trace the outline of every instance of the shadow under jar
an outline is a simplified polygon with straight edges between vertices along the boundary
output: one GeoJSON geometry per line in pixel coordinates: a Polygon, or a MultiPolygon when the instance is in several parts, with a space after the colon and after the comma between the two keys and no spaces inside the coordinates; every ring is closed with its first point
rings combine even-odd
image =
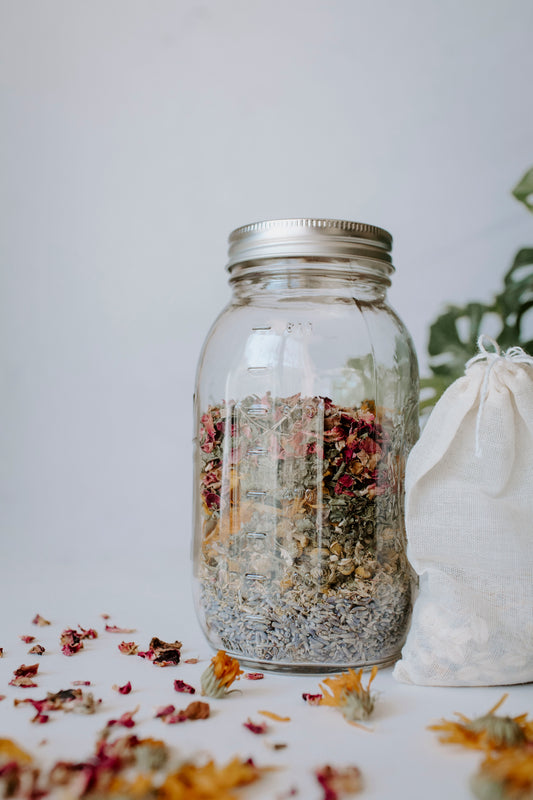
{"type": "Polygon", "coordinates": [[[418,435],[418,370],[410,334],[385,299],[392,272],[390,233],[371,225],[330,219],[290,219],[261,222],[239,228],[229,236],[229,269],[232,298],[209,332],[199,363],[195,399],[195,525],[193,549],[195,605],[204,632],[212,647],[223,649],[251,667],[296,672],[324,672],[393,662],[399,655],[411,616],[413,576],[405,554],[404,503],[404,468],[406,457],[418,435]]]}

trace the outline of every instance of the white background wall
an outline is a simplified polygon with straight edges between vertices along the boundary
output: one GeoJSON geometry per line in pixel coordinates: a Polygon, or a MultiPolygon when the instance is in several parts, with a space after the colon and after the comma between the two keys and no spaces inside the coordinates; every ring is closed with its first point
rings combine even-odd
{"type": "Polygon", "coordinates": [[[445,303],[492,297],[517,247],[533,243],[533,221],[508,192],[533,161],[533,4],[528,0],[175,0],[0,0],[0,376],[1,535],[4,568],[24,571],[27,561],[71,559],[83,571],[82,555],[90,550],[104,561],[122,552],[156,568],[160,552],[172,559],[187,557],[190,524],[191,402],[196,361],[207,328],[229,295],[224,269],[227,235],[233,227],[262,218],[312,215],[354,219],[384,226],[394,234],[396,273],[390,298],[413,334],[424,370],[427,327],[445,303]]]}

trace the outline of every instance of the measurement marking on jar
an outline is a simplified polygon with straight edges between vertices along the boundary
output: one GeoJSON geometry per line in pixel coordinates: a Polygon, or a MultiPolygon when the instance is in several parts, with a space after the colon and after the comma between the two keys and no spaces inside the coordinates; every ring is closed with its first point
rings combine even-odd
{"type": "Polygon", "coordinates": [[[266,580],[266,576],[262,574],[256,573],[245,573],[245,579],[253,582],[266,580]]]}
{"type": "Polygon", "coordinates": [[[252,327],[252,331],[269,331],[271,330],[271,326],[255,326],[257,327],[252,327]]]}
{"type": "Polygon", "coordinates": [[[269,410],[268,406],[261,404],[252,404],[247,410],[247,414],[250,416],[263,416],[267,414],[269,410]]]}
{"type": "Polygon", "coordinates": [[[268,453],[268,449],[260,447],[255,447],[257,448],[252,448],[247,450],[247,455],[257,455],[259,456],[268,453]]]}
{"type": "Polygon", "coordinates": [[[272,372],[272,368],[269,366],[249,366],[247,369],[248,372],[252,374],[267,374],[271,372],[272,372]]]}

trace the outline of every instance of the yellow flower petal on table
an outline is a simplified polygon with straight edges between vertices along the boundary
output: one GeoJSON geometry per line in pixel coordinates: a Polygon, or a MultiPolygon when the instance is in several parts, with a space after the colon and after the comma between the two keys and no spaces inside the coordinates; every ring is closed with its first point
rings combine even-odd
{"type": "Polygon", "coordinates": [[[281,716],[273,712],[266,710],[260,710],[256,712],[266,717],[275,721],[286,722],[291,721],[290,717],[281,716]]]}

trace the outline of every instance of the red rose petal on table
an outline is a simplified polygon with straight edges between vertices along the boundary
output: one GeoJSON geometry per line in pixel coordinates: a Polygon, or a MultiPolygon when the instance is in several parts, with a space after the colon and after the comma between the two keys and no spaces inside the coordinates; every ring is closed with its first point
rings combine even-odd
{"type": "Polygon", "coordinates": [[[132,717],[139,711],[139,705],[132,711],[126,712],[119,717],[121,718],[109,720],[106,727],[112,727],[117,725],[129,728],[133,727],[135,725],[135,721],[132,717]]]}
{"type": "Polygon", "coordinates": [[[139,655],[139,651],[138,646],[135,642],[128,642],[122,641],[118,646],[119,651],[124,654],[129,655],[139,655]]]}
{"type": "Polygon", "coordinates": [[[174,680],[174,687],[175,691],[183,693],[193,694],[196,692],[195,688],[181,680],[174,680]]]}
{"type": "Polygon", "coordinates": [[[318,693],[317,694],[303,693],[302,696],[303,700],[307,702],[310,705],[319,705],[322,698],[322,694],[318,693]]]}
{"type": "Polygon", "coordinates": [[[249,680],[259,680],[264,678],[264,674],[259,672],[253,672],[249,673],[245,673],[243,677],[249,680]]]}
{"type": "Polygon", "coordinates": [[[115,633],[122,633],[120,634],[131,633],[136,632],[136,629],[134,629],[122,628],[114,625],[110,625],[106,624],[105,627],[106,632],[115,633]]]}
{"type": "Polygon", "coordinates": [[[267,726],[266,722],[256,723],[252,722],[249,717],[248,720],[242,725],[255,734],[264,734],[267,730],[267,726]]]}
{"type": "Polygon", "coordinates": [[[121,686],[119,686],[116,684],[112,686],[112,688],[122,694],[128,694],[131,692],[132,688],[131,682],[128,681],[125,685],[121,686]]]}
{"type": "Polygon", "coordinates": [[[51,622],[46,619],[39,614],[35,614],[37,615],[33,618],[32,623],[33,624],[43,627],[43,626],[47,626],[51,624],[51,622]]]}
{"type": "Polygon", "coordinates": [[[34,640],[35,642],[35,637],[30,635],[22,635],[19,637],[25,644],[32,643],[34,640]]]}

